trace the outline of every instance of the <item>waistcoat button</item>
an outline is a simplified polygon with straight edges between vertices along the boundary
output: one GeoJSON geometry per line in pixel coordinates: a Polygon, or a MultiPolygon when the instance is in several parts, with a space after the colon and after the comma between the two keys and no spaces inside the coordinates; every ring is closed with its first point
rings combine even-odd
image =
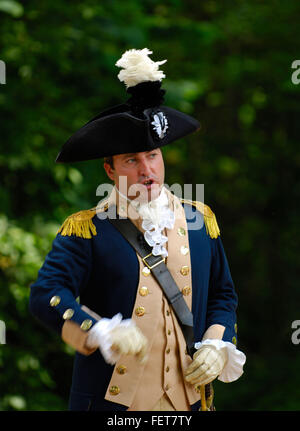
{"type": "Polygon", "coordinates": [[[140,317],[144,315],[145,313],[145,308],[142,306],[140,306],[136,308],[135,313],[138,317],[140,317]]]}
{"type": "Polygon", "coordinates": [[[189,273],[189,267],[187,266],[182,266],[180,270],[180,273],[184,276],[188,275],[189,273]]]}
{"type": "Polygon", "coordinates": [[[184,246],[181,246],[180,250],[181,254],[185,256],[186,255],[187,255],[189,251],[188,247],[184,246]]]}
{"type": "Polygon", "coordinates": [[[109,392],[113,395],[118,395],[120,393],[120,389],[119,386],[115,385],[114,385],[110,387],[109,392]]]}
{"type": "Polygon", "coordinates": [[[150,269],[148,267],[144,267],[142,271],[143,275],[146,277],[150,275],[150,269]]]}
{"type": "Polygon", "coordinates": [[[186,232],[184,228],[183,227],[179,227],[177,231],[177,232],[179,236],[183,236],[186,235],[186,232]]]}
{"type": "Polygon", "coordinates": [[[125,374],[127,371],[127,367],[124,365],[119,365],[117,368],[117,373],[123,375],[121,374],[125,374]]]}
{"type": "Polygon", "coordinates": [[[186,286],[182,288],[182,294],[186,296],[190,294],[191,292],[191,288],[190,286],[186,286]]]}
{"type": "Polygon", "coordinates": [[[142,286],[139,290],[139,294],[142,296],[147,296],[149,292],[149,290],[146,286],[142,286]]]}

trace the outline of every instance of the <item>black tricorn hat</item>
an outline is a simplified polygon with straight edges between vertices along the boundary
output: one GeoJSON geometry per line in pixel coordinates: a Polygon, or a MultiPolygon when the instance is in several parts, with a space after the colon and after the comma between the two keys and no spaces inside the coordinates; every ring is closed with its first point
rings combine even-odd
{"type": "Polygon", "coordinates": [[[157,67],[167,61],[154,62],[147,56],[152,52],[145,48],[141,50],[127,50],[115,65],[123,67],[118,76],[120,80],[126,82],[127,92],[132,96],[123,104],[117,105],[102,112],[92,119],[71,136],[63,146],[56,159],[56,163],[75,162],[96,159],[121,154],[149,151],[168,144],[193,132],[200,128],[200,123],[190,116],[179,111],[163,105],[165,90],[161,89],[161,79],[166,76],[157,67]]]}

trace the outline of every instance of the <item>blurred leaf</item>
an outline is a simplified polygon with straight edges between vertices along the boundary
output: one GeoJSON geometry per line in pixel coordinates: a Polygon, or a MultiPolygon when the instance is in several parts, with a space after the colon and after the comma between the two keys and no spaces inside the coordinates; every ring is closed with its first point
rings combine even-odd
{"type": "Polygon", "coordinates": [[[1,0],[0,3],[0,11],[5,12],[11,15],[16,18],[18,18],[22,16],[24,12],[23,5],[18,2],[10,0],[1,0]]]}

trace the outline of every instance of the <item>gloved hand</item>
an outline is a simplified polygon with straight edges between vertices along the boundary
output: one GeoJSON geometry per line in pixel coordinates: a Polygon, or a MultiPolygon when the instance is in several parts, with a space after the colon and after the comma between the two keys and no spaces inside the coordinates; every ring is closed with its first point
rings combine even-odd
{"type": "Polygon", "coordinates": [[[146,356],[147,348],[147,341],[146,337],[142,334],[141,330],[136,326],[131,326],[125,327],[120,325],[111,331],[110,335],[111,339],[111,349],[118,353],[122,355],[137,355],[138,359],[143,362],[146,356]]]}
{"type": "Polygon", "coordinates": [[[113,365],[117,362],[121,355],[137,355],[138,359],[143,363],[146,359],[147,345],[148,343],[146,337],[145,337],[132,319],[128,319],[122,320],[122,316],[120,313],[111,318],[113,319],[102,318],[90,329],[88,338],[86,344],[89,348],[99,347],[100,350],[106,362],[113,365]]]}
{"type": "Polygon", "coordinates": [[[193,361],[185,371],[185,380],[190,383],[194,385],[204,385],[209,383],[215,379],[222,371],[227,362],[228,358],[227,348],[217,349],[212,345],[203,345],[200,349],[195,352],[193,356],[193,361]]]}

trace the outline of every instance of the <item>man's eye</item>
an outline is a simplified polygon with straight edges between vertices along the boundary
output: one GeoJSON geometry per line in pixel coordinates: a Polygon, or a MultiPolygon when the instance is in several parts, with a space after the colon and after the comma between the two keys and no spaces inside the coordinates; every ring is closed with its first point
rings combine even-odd
{"type": "Polygon", "coordinates": [[[135,158],[131,158],[127,160],[127,163],[131,163],[135,162],[135,158]]]}

